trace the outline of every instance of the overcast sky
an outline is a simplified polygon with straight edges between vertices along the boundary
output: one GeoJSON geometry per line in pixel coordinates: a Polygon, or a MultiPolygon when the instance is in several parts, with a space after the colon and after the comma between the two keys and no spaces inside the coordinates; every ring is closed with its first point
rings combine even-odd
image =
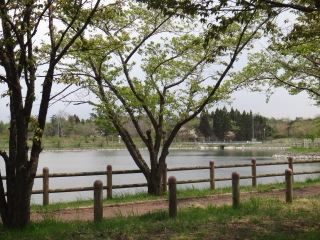
{"type": "Polygon", "coordinates": [[[235,99],[232,105],[235,109],[248,111],[252,110],[253,113],[259,113],[263,116],[271,118],[271,117],[278,118],[286,118],[295,119],[296,117],[311,118],[315,117],[316,115],[320,115],[320,108],[315,106],[314,107],[315,102],[310,100],[308,96],[305,92],[301,93],[298,95],[289,95],[285,89],[277,89],[275,94],[271,96],[271,98],[267,104],[265,94],[242,91],[234,94],[235,99]]]}
{"type": "MultiPolygon", "coordinates": [[[[255,114],[256,112],[265,117],[284,118],[289,118],[293,120],[297,117],[312,118],[320,114],[320,108],[313,105],[315,103],[309,99],[307,93],[301,93],[297,95],[290,95],[283,89],[278,89],[275,94],[271,98],[268,104],[266,102],[266,98],[264,94],[258,93],[254,93],[243,91],[233,94],[234,101],[232,105],[234,109],[238,109],[240,112],[245,111],[251,111],[255,114]]],[[[84,104],[75,106],[71,105],[67,106],[62,103],[58,103],[49,108],[48,117],[49,122],[50,117],[60,111],[64,111],[70,114],[77,114],[80,119],[88,119],[92,111],[90,105],[84,104]]],[[[0,121],[7,122],[9,121],[9,109],[5,104],[8,103],[8,99],[1,98],[0,101],[0,121]]],[[[0,85],[2,91],[4,89],[4,85],[0,85]]],[[[219,108],[224,107],[221,104],[219,108]]]]}

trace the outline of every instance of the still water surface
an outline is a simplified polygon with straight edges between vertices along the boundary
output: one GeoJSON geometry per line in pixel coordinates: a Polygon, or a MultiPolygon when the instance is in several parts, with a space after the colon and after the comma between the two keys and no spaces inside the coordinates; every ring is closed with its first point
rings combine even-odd
{"type": "MultiPolygon", "coordinates": [[[[39,162],[38,173],[41,174],[43,167],[48,167],[51,173],[58,173],[98,171],[105,171],[107,165],[112,165],[113,170],[123,170],[138,169],[129,154],[126,150],[112,150],[94,151],[84,151],[46,152],[41,153],[39,162]]],[[[222,150],[218,149],[211,149],[209,150],[171,150],[167,160],[168,168],[176,167],[205,166],[209,166],[209,161],[214,159],[215,165],[230,164],[238,164],[251,163],[251,157],[257,158],[257,162],[270,162],[285,161],[282,159],[275,159],[271,156],[280,150],[258,150],[226,149],[222,150]]],[[[98,176],[74,177],[50,178],[49,189],[62,188],[85,187],[92,186],[95,180],[100,179],[106,186],[106,176],[102,175],[98,176]]],[[[50,193],[50,202],[67,201],[71,201],[81,199],[93,198],[93,191],[87,191],[85,192],[59,193],[50,193]]],[[[168,172],[168,176],[174,176],[179,180],[185,180],[209,178],[209,170],[193,170],[191,171],[186,171],[168,172]]],[[[146,178],[141,174],[126,174],[122,175],[113,175],[113,184],[123,184],[144,183],[146,178]]],[[[236,168],[216,169],[215,174],[216,178],[225,177],[230,177],[232,172],[237,171],[240,175],[251,175],[251,167],[236,168]]],[[[257,167],[257,174],[274,173],[282,173],[289,165],[277,165],[269,166],[257,167]]],[[[294,165],[294,171],[308,171],[320,169],[320,163],[312,164],[298,164],[294,165]]],[[[257,183],[267,183],[279,181],[284,182],[284,177],[259,178],[257,183]]],[[[130,189],[118,189],[114,190],[114,194],[127,192],[134,193],[138,191],[146,191],[146,188],[132,188],[130,189]]],[[[178,188],[193,186],[199,188],[209,187],[209,183],[198,183],[194,184],[186,184],[178,186],[178,188]]],[[[32,196],[32,203],[42,204],[42,194],[37,194],[32,196]]],[[[35,179],[34,190],[42,189],[42,179],[35,179]]],[[[231,181],[216,182],[216,187],[231,186],[231,181]]],[[[251,185],[251,180],[249,179],[241,180],[241,184],[251,185]]],[[[307,177],[305,175],[295,176],[295,180],[303,180],[307,177]]],[[[148,151],[142,151],[143,156],[148,160],[148,151]]],[[[3,163],[1,163],[0,168],[4,169],[3,163]]]]}

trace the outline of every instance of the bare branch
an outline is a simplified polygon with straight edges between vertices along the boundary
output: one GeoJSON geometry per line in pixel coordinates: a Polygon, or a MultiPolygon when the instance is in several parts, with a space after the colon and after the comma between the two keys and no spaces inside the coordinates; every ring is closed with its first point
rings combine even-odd
{"type": "MultiPolygon", "coordinates": [[[[82,89],[81,87],[79,88],[78,88],[72,91],[56,100],[52,103],[50,103],[49,107],[50,107],[56,103],[69,96],[82,89]]],[[[70,85],[64,89],[49,99],[52,100],[59,95],[65,91],[70,87],[73,85],[70,85]]]]}

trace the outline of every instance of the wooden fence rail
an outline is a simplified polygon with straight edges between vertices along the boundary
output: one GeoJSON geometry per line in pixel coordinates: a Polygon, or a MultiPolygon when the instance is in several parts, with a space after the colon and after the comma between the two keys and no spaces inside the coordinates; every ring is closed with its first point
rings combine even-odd
{"type": "MultiPolygon", "coordinates": [[[[218,165],[214,165],[214,161],[210,160],[209,166],[197,166],[189,167],[167,168],[166,164],[163,174],[163,181],[162,186],[164,191],[167,191],[168,182],[167,181],[167,172],[178,171],[201,170],[206,169],[210,170],[210,174],[208,178],[177,181],[177,184],[199,183],[204,182],[209,182],[211,190],[215,189],[215,181],[231,181],[232,177],[215,178],[215,170],[221,168],[251,167],[251,175],[244,176],[240,176],[240,179],[252,179],[252,186],[255,187],[257,182],[257,178],[282,176],[286,176],[284,172],[280,173],[257,174],[257,166],[280,165],[288,164],[289,168],[293,171],[293,175],[312,174],[320,173],[320,170],[295,172],[293,170],[293,164],[314,163],[319,163],[320,160],[298,160],[293,162],[293,158],[288,158],[289,161],[256,163],[254,158],[250,164],[240,164],[218,165]]],[[[106,171],[85,172],[63,173],[49,173],[49,169],[46,166],[43,170],[43,174],[37,174],[36,178],[43,178],[43,190],[33,190],[31,194],[43,194],[43,205],[49,204],[49,193],[56,193],[82,191],[93,191],[95,187],[85,187],[67,188],[49,189],[49,179],[59,177],[89,176],[105,175],[107,183],[103,188],[107,190],[107,198],[112,198],[112,189],[143,187],[149,186],[147,183],[126,184],[118,185],[112,185],[112,176],[115,175],[125,174],[142,173],[140,170],[112,170],[112,166],[108,165],[106,171]]],[[[6,179],[6,176],[2,176],[2,179],[6,179]]]]}

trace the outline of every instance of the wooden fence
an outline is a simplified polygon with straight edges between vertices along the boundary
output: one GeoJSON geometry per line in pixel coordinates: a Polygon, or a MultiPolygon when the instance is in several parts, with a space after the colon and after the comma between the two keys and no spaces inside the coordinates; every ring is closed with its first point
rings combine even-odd
{"type": "MultiPolygon", "coordinates": [[[[167,181],[167,172],[174,171],[184,171],[195,170],[208,169],[210,173],[208,178],[177,181],[177,184],[197,183],[206,182],[210,182],[210,188],[215,190],[215,181],[225,181],[232,180],[232,177],[215,178],[215,169],[226,168],[251,167],[251,175],[245,176],[240,176],[240,179],[252,179],[252,185],[254,188],[257,184],[257,178],[282,176],[286,176],[284,172],[280,173],[257,174],[257,166],[280,165],[288,164],[288,167],[293,171],[293,175],[312,174],[320,173],[320,170],[310,171],[294,172],[294,164],[309,163],[319,163],[320,160],[299,160],[293,162],[293,158],[288,158],[288,161],[274,162],[269,162],[257,163],[256,159],[252,158],[251,163],[245,164],[214,165],[214,161],[210,161],[208,166],[181,167],[175,168],[169,168],[165,167],[163,174],[163,187],[164,191],[167,191],[168,182],[167,181]]],[[[49,173],[49,169],[47,167],[43,168],[43,174],[37,174],[36,178],[43,178],[43,190],[33,190],[31,194],[43,194],[43,205],[49,205],[49,193],[75,192],[76,191],[94,191],[94,186],[86,187],[69,188],[49,189],[49,178],[83,176],[106,175],[107,185],[102,188],[107,190],[107,198],[112,198],[112,189],[140,187],[146,187],[147,183],[126,184],[118,185],[112,185],[112,179],[113,175],[142,173],[140,170],[112,170],[112,166],[108,165],[106,171],[85,172],[65,173],[49,173]]],[[[6,179],[6,175],[1,178],[6,179]]]]}

